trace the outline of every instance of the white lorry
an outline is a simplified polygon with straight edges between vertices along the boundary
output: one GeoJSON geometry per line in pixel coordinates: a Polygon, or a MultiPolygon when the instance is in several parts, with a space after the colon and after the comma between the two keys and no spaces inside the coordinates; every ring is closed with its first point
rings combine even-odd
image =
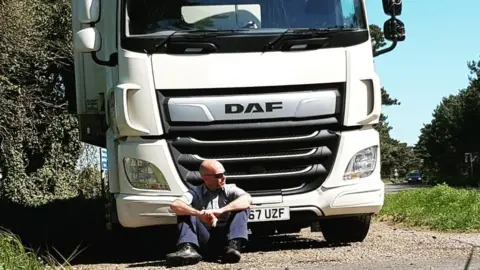
{"type": "Polygon", "coordinates": [[[384,10],[391,18],[384,23],[385,38],[393,42],[390,48],[373,53],[364,0],[185,0],[171,1],[149,0],[72,0],[77,111],[80,122],[81,141],[108,149],[108,191],[113,201],[112,218],[125,228],[176,224],[176,216],[170,210],[170,204],[191,186],[202,182],[197,168],[204,159],[216,159],[225,166],[228,183],[234,183],[252,194],[253,202],[249,225],[252,232],[259,235],[296,232],[305,227],[320,229],[329,242],[349,242],[362,241],[368,233],[371,215],[380,211],[384,201],[384,185],[380,176],[379,135],[372,125],[378,123],[381,110],[381,90],[378,76],[374,70],[374,57],[391,50],[405,38],[404,25],[395,17],[401,14],[402,6],[400,0],[383,0],[384,10]]]}

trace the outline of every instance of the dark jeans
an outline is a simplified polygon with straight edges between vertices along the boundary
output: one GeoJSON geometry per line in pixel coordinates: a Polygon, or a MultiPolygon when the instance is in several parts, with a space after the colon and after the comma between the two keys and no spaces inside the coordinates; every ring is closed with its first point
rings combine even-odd
{"type": "Polygon", "coordinates": [[[202,250],[205,249],[215,253],[219,252],[221,247],[222,249],[228,241],[234,239],[243,239],[244,241],[248,240],[248,228],[247,223],[250,210],[249,209],[236,212],[231,212],[230,216],[225,225],[209,228],[203,224],[203,222],[198,218],[194,216],[178,216],[178,228],[180,233],[178,241],[178,244],[185,243],[190,243],[194,244],[202,250]]]}

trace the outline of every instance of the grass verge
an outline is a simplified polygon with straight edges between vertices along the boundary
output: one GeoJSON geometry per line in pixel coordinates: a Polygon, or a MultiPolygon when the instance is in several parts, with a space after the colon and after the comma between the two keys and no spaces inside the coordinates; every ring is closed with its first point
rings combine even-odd
{"type": "Polygon", "coordinates": [[[51,255],[44,256],[40,257],[36,252],[25,247],[24,246],[19,238],[14,234],[5,230],[0,230],[0,269],[17,270],[30,269],[28,270],[53,269],[68,269],[71,267],[63,265],[51,255]]]}
{"type": "Polygon", "coordinates": [[[413,189],[394,194],[388,194],[385,199],[385,203],[383,209],[377,217],[378,221],[391,221],[409,226],[418,226],[440,231],[461,231],[465,232],[472,231],[480,231],[480,190],[472,189],[463,189],[453,188],[446,185],[438,185],[434,187],[413,189]]]}
{"type": "Polygon", "coordinates": [[[0,269],[30,269],[35,270],[48,268],[49,264],[44,260],[40,258],[33,252],[26,249],[22,244],[20,240],[13,234],[9,232],[4,231],[0,231],[0,269]]]}

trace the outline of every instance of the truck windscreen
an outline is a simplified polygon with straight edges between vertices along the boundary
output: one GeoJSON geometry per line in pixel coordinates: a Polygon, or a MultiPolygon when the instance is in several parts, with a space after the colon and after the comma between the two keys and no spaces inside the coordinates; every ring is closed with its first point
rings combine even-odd
{"type": "Polygon", "coordinates": [[[172,1],[150,0],[125,0],[125,36],[130,36],[150,34],[162,35],[172,31],[205,30],[213,29],[218,30],[245,30],[241,33],[254,33],[277,32],[285,29],[304,28],[333,28],[366,29],[365,15],[363,11],[362,0],[198,0],[194,1],[180,0],[172,1]]]}

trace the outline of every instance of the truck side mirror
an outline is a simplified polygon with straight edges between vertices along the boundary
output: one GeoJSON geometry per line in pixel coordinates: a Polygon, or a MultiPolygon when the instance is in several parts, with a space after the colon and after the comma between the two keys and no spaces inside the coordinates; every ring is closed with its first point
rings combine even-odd
{"type": "Polygon", "coordinates": [[[74,51],[82,53],[91,53],[92,59],[96,64],[104,66],[113,67],[118,64],[118,53],[111,53],[108,60],[102,60],[98,58],[96,53],[101,50],[102,44],[101,33],[93,26],[100,20],[101,8],[101,0],[73,0],[73,9],[72,9],[77,20],[81,23],[90,25],[91,27],[80,30],[74,34],[74,51]]]}
{"type": "Polygon", "coordinates": [[[75,51],[83,53],[98,52],[101,48],[101,36],[97,29],[93,27],[89,27],[91,28],[86,28],[81,30],[76,33],[75,32],[74,41],[74,45],[75,51]]]}
{"type": "Polygon", "coordinates": [[[385,14],[389,16],[400,16],[402,12],[402,0],[384,0],[382,1],[384,12],[385,14]]]}
{"type": "Polygon", "coordinates": [[[100,0],[74,0],[76,5],[77,15],[78,21],[85,24],[98,22],[100,15],[100,0]]]}
{"type": "Polygon", "coordinates": [[[406,36],[404,23],[398,19],[394,19],[392,18],[388,20],[384,23],[383,31],[384,29],[384,38],[390,41],[404,41],[406,36]]]}

